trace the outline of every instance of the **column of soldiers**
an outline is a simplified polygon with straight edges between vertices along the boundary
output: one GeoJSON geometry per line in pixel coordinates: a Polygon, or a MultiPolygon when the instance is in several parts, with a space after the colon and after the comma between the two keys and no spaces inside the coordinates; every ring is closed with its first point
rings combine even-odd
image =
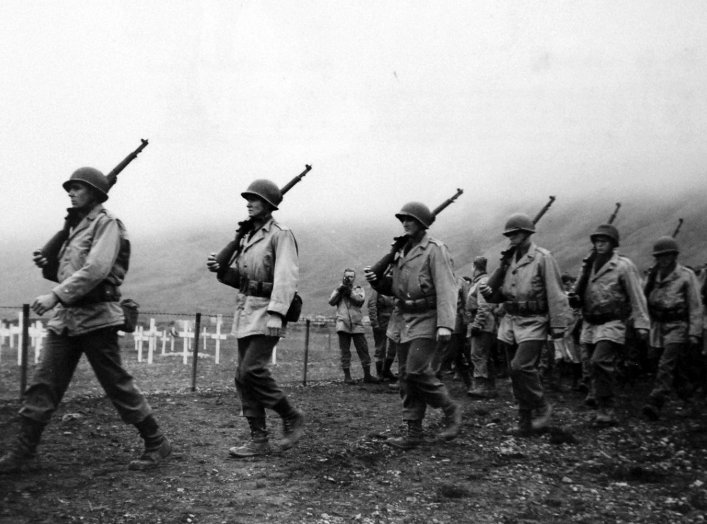
{"type": "MultiPolygon", "coordinates": [[[[409,202],[396,215],[405,233],[397,239],[383,270],[366,266],[364,276],[376,292],[368,301],[376,342],[375,359],[378,378],[395,379],[390,367],[397,356],[402,418],[408,428],[405,434],[388,439],[387,444],[406,451],[423,443],[423,422],[429,407],[443,412],[439,441],[457,438],[462,428],[462,410],[436,371],[441,356],[449,355],[472,399],[494,399],[498,393],[495,368],[500,361],[507,368],[517,408],[517,423],[509,433],[526,438],[548,427],[553,411],[537,366],[545,349],[569,346],[577,333],[582,352],[565,351],[586,379],[586,403],[596,409],[596,425],[616,425],[617,364],[630,329],[649,346],[656,364],[655,380],[642,411],[649,420],[658,419],[673,388],[681,399],[695,393],[694,366],[684,365],[691,358],[701,363],[704,289],[692,270],[678,263],[679,246],[673,237],[658,238],[653,247],[655,262],[643,284],[634,263],[618,252],[620,234],[612,224],[600,225],[590,236],[592,249],[571,292],[552,254],[532,241],[537,222],[520,213],[510,216],[502,232],[510,244],[493,276],[486,275],[487,259],[476,257],[471,279],[457,278],[447,245],[427,233],[437,215],[421,202],[409,202]],[[581,312],[581,329],[575,327],[581,312]]],[[[86,355],[103,388],[124,421],[135,426],[144,443],[144,450],[128,467],[138,470],[155,468],[170,457],[173,446],[158,424],[149,405],[122,364],[116,333],[126,322],[119,291],[129,265],[130,245],[124,224],[103,207],[111,184],[99,170],[81,167],[63,184],[72,204],[57,254],[50,256],[38,249],[32,258],[45,276],[58,284],[48,293],[37,297],[31,308],[39,315],[52,311],[46,348],[19,410],[20,428],[15,443],[0,459],[0,473],[18,472],[34,460],[41,435],[60,402],[82,354],[86,355]]],[[[227,256],[209,254],[206,265],[220,282],[237,290],[232,333],[239,343],[235,382],[242,410],[250,429],[251,439],[229,449],[231,457],[245,458],[293,448],[305,434],[305,416],[279,388],[268,367],[276,342],[286,334],[287,322],[297,317],[298,249],[293,232],[272,217],[286,193],[269,180],[258,179],[242,193],[248,213],[227,256]],[[266,417],[268,409],[279,415],[283,437],[272,447],[266,417]]],[[[355,343],[366,382],[379,382],[370,373],[370,358],[360,322],[364,294],[352,269],[346,269],[342,283],[333,291],[330,302],[338,308],[337,330],[340,335],[344,381],[350,382],[350,341],[355,343]]]]}

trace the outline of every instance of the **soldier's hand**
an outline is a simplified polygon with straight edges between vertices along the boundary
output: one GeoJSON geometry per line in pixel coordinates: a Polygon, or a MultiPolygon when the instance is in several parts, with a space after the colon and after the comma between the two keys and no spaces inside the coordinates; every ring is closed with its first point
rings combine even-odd
{"type": "Polygon", "coordinates": [[[266,335],[269,336],[279,337],[281,332],[282,326],[282,318],[279,314],[270,313],[269,314],[266,326],[266,335]]]}
{"type": "Polygon", "coordinates": [[[41,316],[46,312],[54,308],[59,302],[58,298],[53,292],[48,294],[42,295],[36,298],[30,308],[36,313],[41,316]]]}
{"type": "Polygon", "coordinates": [[[647,341],[648,337],[648,330],[646,329],[637,328],[635,331],[639,340],[643,342],[647,341]]]}
{"type": "Polygon", "coordinates": [[[369,283],[372,283],[377,281],[377,277],[375,273],[372,271],[370,266],[366,266],[363,271],[364,271],[364,276],[369,283]]]}
{"type": "Polygon", "coordinates": [[[445,327],[438,327],[437,332],[437,341],[445,343],[448,342],[451,338],[452,333],[450,329],[445,327]]]}
{"type": "Polygon", "coordinates": [[[216,254],[211,252],[209,256],[208,256],[206,265],[208,270],[212,272],[216,272],[220,269],[220,265],[218,261],[216,259],[216,254]]]}
{"type": "Polygon", "coordinates": [[[36,266],[40,268],[43,268],[47,266],[48,262],[46,258],[42,253],[40,249],[38,249],[33,252],[33,261],[36,266]]]}
{"type": "Polygon", "coordinates": [[[478,288],[479,292],[486,298],[490,297],[492,294],[492,289],[486,284],[480,284],[478,288]]]}

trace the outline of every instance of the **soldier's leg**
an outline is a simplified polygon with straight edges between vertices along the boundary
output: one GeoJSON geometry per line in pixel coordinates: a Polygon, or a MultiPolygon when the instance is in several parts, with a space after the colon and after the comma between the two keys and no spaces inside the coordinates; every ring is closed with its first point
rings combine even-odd
{"type": "Polygon", "coordinates": [[[384,368],[386,357],[386,339],[385,330],[378,328],[372,328],[374,343],[374,358],[377,376],[382,379],[384,376],[384,368]]]}
{"type": "Polygon", "coordinates": [[[353,380],[350,373],[351,355],[350,347],[351,343],[351,334],[343,332],[337,332],[340,351],[340,358],[341,366],[345,376],[344,379],[345,383],[349,384],[353,384],[353,380]]]}
{"type": "Polygon", "coordinates": [[[672,389],[676,367],[683,351],[685,346],[684,344],[669,343],[665,345],[662,354],[658,363],[657,371],[653,387],[649,396],[648,403],[654,405],[659,411],[664,404],[672,389]]]}
{"type": "Polygon", "coordinates": [[[598,423],[614,423],[613,411],[614,401],[614,392],[616,385],[616,360],[620,345],[614,342],[606,340],[601,340],[596,343],[591,359],[591,366],[594,380],[593,381],[594,390],[598,409],[597,420],[598,423]]]}
{"type": "Polygon", "coordinates": [[[370,370],[370,362],[371,362],[367,340],[364,333],[359,333],[352,336],[355,348],[356,348],[357,354],[360,360],[364,375],[364,383],[379,383],[380,379],[371,375],[370,370]]]}

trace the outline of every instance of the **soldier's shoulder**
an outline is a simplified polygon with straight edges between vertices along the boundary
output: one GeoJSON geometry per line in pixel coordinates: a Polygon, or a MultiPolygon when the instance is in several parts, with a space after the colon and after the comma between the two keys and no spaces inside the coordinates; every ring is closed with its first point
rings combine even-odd
{"type": "Polygon", "coordinates": [[[551,257],[553,256],[551,251],[546,248],[538,246],[536,246],[536,252],[540,254],[544,257],[551,257]]]}
{"type": "Polygon", "coordinates": [[[442,241],[433,237],[428,237],[428,239],[429,243],[435,246],[445,249],[447,248],[446,244],[442,241]]]}
{"type": "Polygon", "coordinates": [[[287,226],[278,222],[275,220],[273,220],[272,223],[273,228],[280,231],[291,231],[291,229],[287,226]]]}

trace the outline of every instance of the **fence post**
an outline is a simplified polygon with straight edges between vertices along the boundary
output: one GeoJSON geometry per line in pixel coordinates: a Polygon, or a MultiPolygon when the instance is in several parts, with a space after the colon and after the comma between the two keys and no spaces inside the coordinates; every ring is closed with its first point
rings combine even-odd
{"type": "Polygon", "coordinates": [[[307,382],[308,355],[309,351],[310,326],[310,319],[307,319],[306,322],[305,343],[304,360],[303,381],[303,385],[306,386],[307,382]]]}
{"type": "Polygon", "coordinates": [[[193,353],[193,358],[192,381],[191,390],[193,393],[196,389],[196,382],[198,362],[199,339],[200,331],[201,313],[197,312],[196,314],[195,327],[195,339],[193,353]]]}
{"type": "Polygon", "coordinates": [[[22,331],[21,354],[20,385],[20,401],[26,388],[27,376],[27,370],[29,335],[29,304],[23,304],[22,315],[22,331]]]}

